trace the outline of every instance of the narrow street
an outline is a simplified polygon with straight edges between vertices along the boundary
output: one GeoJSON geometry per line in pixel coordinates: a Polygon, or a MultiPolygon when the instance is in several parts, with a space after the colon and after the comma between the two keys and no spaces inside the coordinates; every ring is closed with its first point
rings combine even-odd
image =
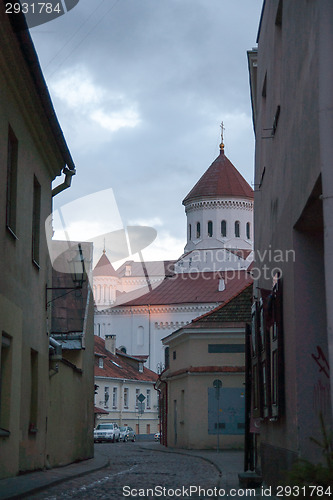
{"type": "MultiPolygon", "coordinates": [[[[157,451],[158,443],[156,443],[156,449],[144,449],[140,442],[103,443],[95,445],[95,449],[108,456],[110,464],[107,468],[67,481],[26,498],[35,499],[53,500],[70,498],[103,499],[146,498],[183,498],[187,496],[182,489],[197,486],[207,490],[213,489],[218,486],[219,478],[219,473],[216,467],[203,459],[191,456],[157,451]],[[143,490],[156,488],[155,495],[143,490]],[[181,489],[181,495],[172,494],[175,489],[181,489]]],[[[198,498],[198,494],[193,493],[192,498],[198,498]]],[[[201,494],[200,499],[205,497],[201,494]]]]}

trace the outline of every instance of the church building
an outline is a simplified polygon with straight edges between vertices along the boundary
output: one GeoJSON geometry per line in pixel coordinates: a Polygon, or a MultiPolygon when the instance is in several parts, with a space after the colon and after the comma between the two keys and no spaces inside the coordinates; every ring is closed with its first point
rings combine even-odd
{"type": "Polygon", "coordinates": [[[187,221],[187,240],[183,255],[176,261],[142,263],[130,261],[125,263],[116,272],[104,252],[94,271],[95,321],[95,335],[104,337],[108,334],[116,335],[118,348],[132,355],[148,355],[147,367],[159,373],[165,368],[164,348],[161,340],[174,331],[189,324],[193,319],[208,312],[229,299],[251,282],[248,269],[253,259],[252,249],[253,217],[253,190],[226,156],[222,141],[219,155],[183,200],[187,221]]]}

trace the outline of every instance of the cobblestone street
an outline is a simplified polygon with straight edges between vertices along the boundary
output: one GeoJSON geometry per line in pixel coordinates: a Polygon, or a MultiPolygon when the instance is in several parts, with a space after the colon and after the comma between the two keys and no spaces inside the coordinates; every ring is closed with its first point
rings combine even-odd
{"type": "MultiPolygon", "coordinates": [[[[192,486],[199,486],[205,490],[217,487],[219,482],[220,476],[216,467],[205,460],[187,455],[161,452],[142,448],[139,443],[106,443],[95,445],[99,452],[107,455],[111,464],[105,469],[65,482],[27,498],[34,499],[54,500],[71,498],[100,499],[148,498],[186,498],[186,493],[174,497],[172,491],[178,488],[188,488],[192,486]],[[148,492],[144,494],[142,490],[152,489],[159,487],[153,496],[148,492]],[[166,494],[168,489],[171,493],[170,497],[166,494]]],[[[200,496],[194,493],[191,498],[197,498],[200,496]]],[[[199,498],[205,498],[203,494],[199,498]]]]}

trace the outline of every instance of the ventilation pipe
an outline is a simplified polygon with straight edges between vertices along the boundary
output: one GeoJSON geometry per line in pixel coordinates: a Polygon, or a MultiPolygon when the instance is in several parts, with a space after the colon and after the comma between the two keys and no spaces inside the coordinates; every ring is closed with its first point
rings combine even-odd
{"type": "Polygon", "coordinates": [[[62,344],[55,340],[54,338],[50,337],[49,340],[49,345],[54,349],[54,353],[52,357],[53,360],[59,359],[60,361],[62,358],[62,344]]]}

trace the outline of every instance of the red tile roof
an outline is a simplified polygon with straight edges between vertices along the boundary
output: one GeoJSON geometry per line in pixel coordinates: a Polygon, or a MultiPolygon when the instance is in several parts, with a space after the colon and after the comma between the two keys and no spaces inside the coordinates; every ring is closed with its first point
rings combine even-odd
{"type": "Polygon", "coordinates": [[[197,303],[218,303],[225,302],[237,294],[248,284],[252,282],[251,276],[244,270],[232,270],[223,272],[193,273],[180,273],[170,277],[166,277],[162,283],[150,292],[146,294],[120,305],[119,307],[131,306],[148,305],[180,304],[197,303]],[[219,282],[222,277],[225,281],[225,291],[218,291],[219,286],[219,282]]]}
{"type": "Polygon", "coordinates": [[[127,358],[123,355],[113,354],[105,348],[105,339],[94,335],[95,351],[95,356],[94,375],[100,377],[105,377],[118,378],[128,380],[148,381],[155,382],[159,376],[152,371],[144,367],[143,372],[139,372],[127,358]],[[99,368],[99,359],[102,355],[103,359],[103,368],[99,368]]]}
{"type": "Polygon", "coordinates": [[[104,252],[103,253],[101,257],[95,267],[93,271],[93,276],[111,276],[118,277],[118,274],[113,267],[111,263],[104,252]]]}
{"type": "Polygon", "coordinates": [[[94,406],[94,414],[108,414],[109,412],[105,410],[98,407],[94,406]]]}
{"type": "Polygon", "coordinates": [[[247,182],[221,150],[220,154],[206,171],[188,194],[183,201],[184,205],[195,199],[207,198],[234,197],[248,198],[253,199],[254,195],[252,189],[247,182]]]}

